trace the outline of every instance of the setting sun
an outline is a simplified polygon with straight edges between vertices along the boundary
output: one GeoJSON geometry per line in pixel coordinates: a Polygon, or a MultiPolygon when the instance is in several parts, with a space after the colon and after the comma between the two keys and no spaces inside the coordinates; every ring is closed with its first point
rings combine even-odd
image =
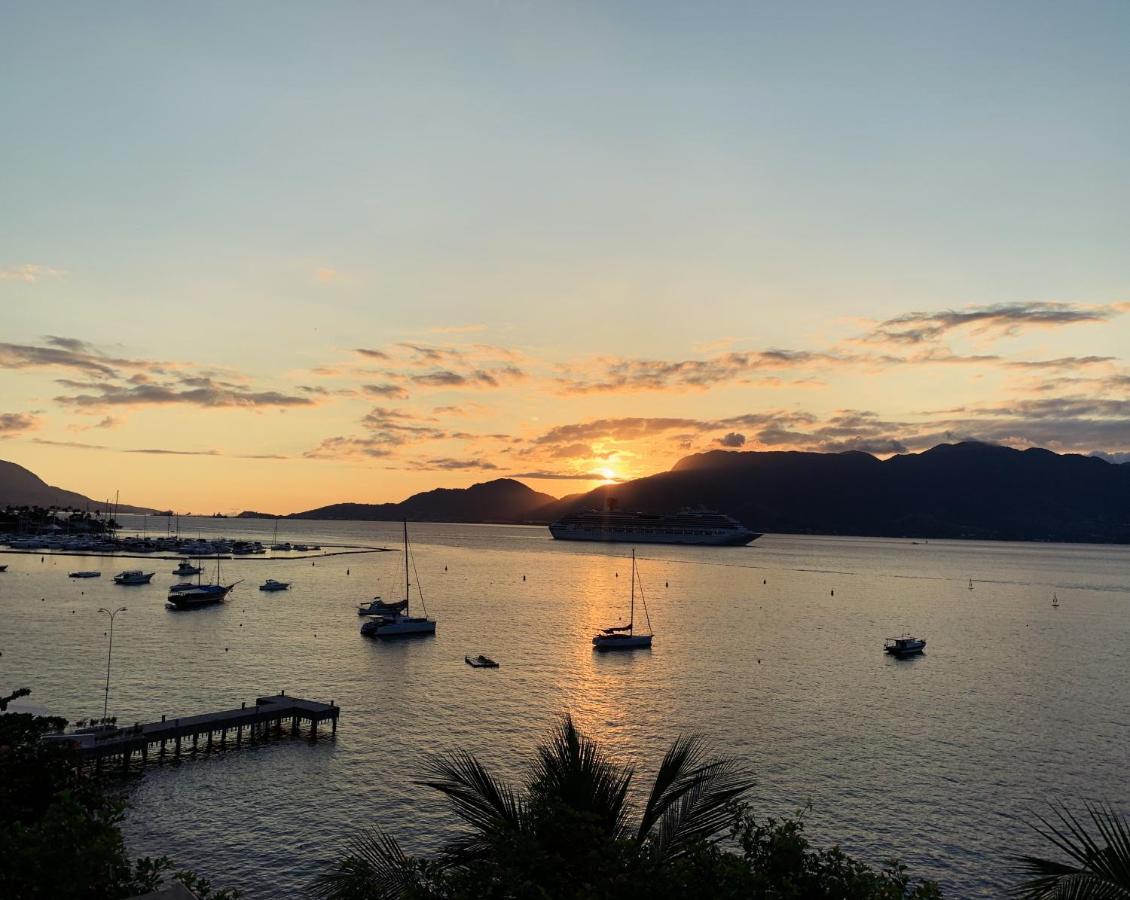
{"type": "Polygon", "coordinates": [[[614,483],[617,479],[617,474],[611,469],[606,467],[598,470],[600,475],[602,476],[602,484],[614,483]]]}

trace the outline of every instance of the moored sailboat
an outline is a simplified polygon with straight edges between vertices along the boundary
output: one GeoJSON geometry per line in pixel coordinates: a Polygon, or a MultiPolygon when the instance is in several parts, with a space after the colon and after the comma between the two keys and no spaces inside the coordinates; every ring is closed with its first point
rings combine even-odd
{"type": "Polygon", "coordinates": [[[630,617],[628,625],[605,628],[591,639],[594,649],[600,651],[648,648],[652,646],[653,633],[642,588],[642,582],[639,582],[640,596],[648,629],[646,634],[636,633],[634,629],[634,617],[636,586],[639,579],[636,563],[635,549],[633,547],[632,556],[630,611],[630,617]]]}
{"type": "Polygon", "coordinates": [[[409,576],[410,552],[406,520],[403,525],[405,594],[404,599],[394,604],[383,604],[377,597],[370,605],[370,609],[376,605],[393,607],[389,613],[379,612],[374,614],[363,612],[359,614],[370,616],[369,620],[362,624],[360,631],[362,635],[384,639],[434,635],[436,630],[436,621],[428,617],[417,575],[418,594],[421,606],[424,612],[424,616],[411,616],[410,611],[410,580],[409,576]]]}
{"type": "Polygon", "coordinates": [[[220,557],[216,556],[216,582],[209,584],[203,584],[198,573],[198,584],[182,583],[171,587],[167,599],[167,604],[171,607],[177,609],[186,609],[215,604],[223,602],[228,594],[240,581],[227,585],[221,584],[220,557]]]}

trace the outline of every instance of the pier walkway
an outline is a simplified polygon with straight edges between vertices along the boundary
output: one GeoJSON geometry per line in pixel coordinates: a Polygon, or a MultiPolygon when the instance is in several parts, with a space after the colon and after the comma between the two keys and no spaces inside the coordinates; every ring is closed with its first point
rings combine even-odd
{"type": "Polygon", "coordinates": [[[124,771],[128,771],[132,759],[136,756],[143,766],[151,753],[162,759],[167,757],[178,758],[184,753],[243,746],[245,742],[253,742],[268,737],[270,733],[282,734],[284,724],[288,724],[290,735],[299,736],[303,725],[308,725],[310,738],[317,739],[319,723],[329,721],[335,734],[340,710],[332,701],[328,704],[288,696],[284,694],[258,698],[252,707],[243,704],[240,708],[171,719],[164,715],[161,721],[123,728],[105,736],[67,735],[78,743],[78,753],[83,764],[92,764],[99,772],[107,760],[119,763],[124,771]]]}

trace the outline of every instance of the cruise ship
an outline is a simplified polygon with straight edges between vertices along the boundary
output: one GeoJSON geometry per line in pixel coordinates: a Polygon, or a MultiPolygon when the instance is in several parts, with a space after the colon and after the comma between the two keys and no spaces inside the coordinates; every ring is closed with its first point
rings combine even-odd
{"type": "Polygon", "coordinates": [[[621,512],[613,508],[606,511],[590,510],[568,515],[549,526],[552,537],[561,540],[677,544],[686,544],[720,546],[745,546],[763,535],[750,530],[731,517],[717,512],[705,510],[684,510],[675,514],[658,515],[635,512],[621,512]]]}

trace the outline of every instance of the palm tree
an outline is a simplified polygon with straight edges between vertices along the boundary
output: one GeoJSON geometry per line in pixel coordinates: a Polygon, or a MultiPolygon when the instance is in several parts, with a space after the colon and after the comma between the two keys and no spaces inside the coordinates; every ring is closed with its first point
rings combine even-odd
{"type": "Polygon", "coordinates": [[[505,882],[504,892],[520,893],[515,884],[522,881],[538,894],[544,886],[621,879],[663,868],[695,848],[717,841],[732,824],[734,803],[754,784],[748,773],[733,760],[710,756],[698,736],[676,738],[662,760],[638,820],[633,821],[629,794],[635,769],[610,760],[596,742],[579,732],[567,714],[540,748],[522,790],[494,776],[474,755],[463,750],[433,760],[422,784],[444,794],[467,829],[431,861],[407,856],[393,837],[375,828],[355,838],[346,857],[316,882],[314,895],[331,900],[383,900],[408,896],[434,896],[429,887],[438,878],[468,876],[486,897],[492,876],[505,882]]]}
{"type": "Polygon", "coordinates": [[[1118,815],[1109,806],[1088,803],[1085,808],[1098,835],[1094,835],[1065,807],[1053,808],[1058,823],[1036,815],[1040,824],[1033,829],[1068,856],[1072,862],[1063,863],[1034,856],[1015,857],[1022,873],[1030,877],[1015,889],[1014,895],[1027,900],[1130,900],[1130,828],[1124,818],[1118,815]]]}

